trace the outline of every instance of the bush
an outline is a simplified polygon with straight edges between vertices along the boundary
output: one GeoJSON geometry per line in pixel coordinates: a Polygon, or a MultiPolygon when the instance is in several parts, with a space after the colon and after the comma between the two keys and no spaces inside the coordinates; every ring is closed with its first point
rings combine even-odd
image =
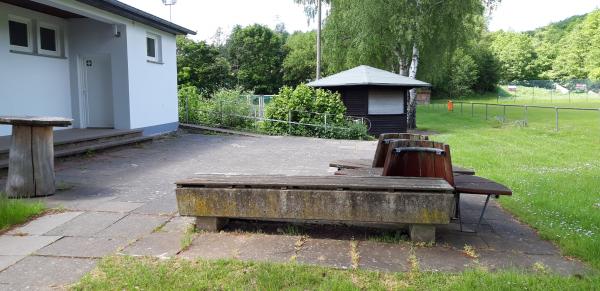
{"type": "Polygon", "coordinates": [[[198,92],[195,86],[181,86],[179,90],[179,114],[181,122],[214,126],[233,128],[247,128],[253,124],[252,120],[248,118],[243,118],[243,116],[249,116],[252,111],[251,105],[245,100],[243,96],[248,94],[239,89],[220,89],[210,98],[202,97],[198,92]]]}
{"type": "Polygon", "coordinates": [[[321,89],[314,89],[303,84],[301,84],[294,89],[290,87],[283,87],[280,91],[265,108],[265,118],[273,120],[282,120],[280,121],[272,121],[268,120],[262,123],[261,129],[270,134],[287,134],[303,136],[313,136],[333,138],[358,139],[368,139],[367,129],[363,124],[359,124],[346,118],[346,108],[343,103],[339,94],[321,89]],[[287,123],[288,119],[292,122],[300,123],[302,124],[294,124],[290,127],[287,123]]]}

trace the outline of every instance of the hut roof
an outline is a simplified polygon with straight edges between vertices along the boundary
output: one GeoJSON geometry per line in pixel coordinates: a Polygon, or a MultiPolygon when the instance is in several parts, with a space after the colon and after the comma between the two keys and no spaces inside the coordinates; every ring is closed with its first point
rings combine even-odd
{"type": "Polygon", "coordinates": [[[383,70],[364,65],[363,65],[308,83],[308,86],[315,87],[332,87],[351,86],[366,85],[385,86],[408,87],[412,88],[421,87],[430,87],[432,86],[428,83],[383,70]]]}

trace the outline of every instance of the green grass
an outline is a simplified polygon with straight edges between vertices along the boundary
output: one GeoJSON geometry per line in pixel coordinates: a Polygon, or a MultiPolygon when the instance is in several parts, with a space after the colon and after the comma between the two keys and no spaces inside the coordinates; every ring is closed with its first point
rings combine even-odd
{"type": "Polygon", "coordinates": [[[0,195],[0,232],[1,232],[14,225],[22,223],[28,220],[30,217],[41,214],[45,209],[43,204],[39,202],[27,202],[22,200],[14,199],[9,199],[5,197],[1,192],[0,195]]]}
{"type": "Polygon", "coordinates": [[[511,122],[501,123],[495,120],[484,121],[479,110],[472,118],[470,114],[440,110],[431,110],[426,107],[420,107],[418,114],[418,124],[420,129],[431,130],[441,133],[433,138],[451,144],[453,163],[474,168],[478,175],[494,179],[512,188],[515,194],[511,197],[500,199],[501,204],[523,221],[538,229],[541,236],[557,243],[566,255],[576,256],[588,262],[596,268],[600,267],[600,117],[596,111],[594,115],[580,114],[566,114],[560,132],[555,132],[547,122],[544,111],[529,111],[529,127],[520,127],[511,122]]]}
{"type": "Polygon", "coordinates": [[[455,274],[423,272],[415,270],[405,273],[387,273],[359,270],[342,270],[291,263],[285,264],[245,262],[234,260],[207,261],[203,260],[193,261],[174,259],[163,261],[148,258],[118,257],[109,257],[102,260],[97,268],[72,287],[75,290],[256,290],[394,290],[402,289],[423,290],[474,290],[479,289],[494,290],[592,290],[600,285],[600,277],[565,277],[549,274],[542,271],[527,273],[515,271],[507,271],[492,273],[482,270],[475,269],[455,274]]]}

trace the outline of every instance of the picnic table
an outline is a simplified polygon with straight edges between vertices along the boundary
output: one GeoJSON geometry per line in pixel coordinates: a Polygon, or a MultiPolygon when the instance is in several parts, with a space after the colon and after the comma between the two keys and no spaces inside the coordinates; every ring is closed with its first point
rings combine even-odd
{"type": "Polygon", "coordinates": [[[72,119],[56,117],[20,116],[0,116],[0,124],[12,125],[12,135],[9,153],[9,171],[6,186],[6,194],[10,197],[37,197],[55,194],[53,127],[69,127],[72,123],[72,119]]]}

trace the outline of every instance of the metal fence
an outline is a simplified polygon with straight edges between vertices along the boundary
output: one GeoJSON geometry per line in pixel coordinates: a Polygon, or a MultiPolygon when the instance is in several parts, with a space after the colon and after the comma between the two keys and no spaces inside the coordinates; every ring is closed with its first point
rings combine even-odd
{"type": "Polygon", "coordinates": [[[584,108],[534,105],[525,105],[475,102],[467,102],[453,101],[453,109],[450,110],[447,103],[433,103],[421,106],[430,111],[445,111],[472,117],[473,118],[479,117],[488,120],[492,119],[504,123],[513,122],[521,126],[527,126],[532,122],[539,124],[550,124],[555,131],[559,131],[561,127],[562,121],[571,121],[576,127],[580,122],[580,120],[585,120],[584,125],[591,125],[590,128],[598,127],[600,131],[600,108],[584,108]],[[577,122],[572,122],[577,119],[577,122]]]}
{"type": "Polygon", "coordinates": [[[536,103],[548,103],[552,104],[559,103],[579,103],[600,102],[600,82],[586,79],[578,79],[574,80],[521,80],[499,85],[497,92],[497,103],[505,103],[509,102],[520,103],[526,102],[531,104],[536,103]]]}
{"type": "Polygon", "coordinates": [[[181,121],[190,124],[195,124],[216,127],[242,129],[260,132],[260,124],[264,122],[271,122],[285,124],[287,125],[287,134],[292,135],[294,130],[300,127],[306,127],[320,129],[325,134],[335,130],[347,131],[354,130],[350,125],[357,124],[361,124],[370,129],[370,122],[366,117],[343,116],[344,122],[339,122],[339,118],[329,113],[324,113],[293,110],[289,110],[286,115],[286,120],[269,118],[264,116],[265,98],[270,98],[271,96],[256,95],[254,96],[247,96],[236,102],[216,102],[211,109],[196,108],[192,108],[187,101],[184,105],[183,114],[180,114],[181,121]],[[317,123],[310,123],[305,121],[308,120],[317,121],[317,123]],[[347,126],[339,126],[343,124],[347,126]]]}

